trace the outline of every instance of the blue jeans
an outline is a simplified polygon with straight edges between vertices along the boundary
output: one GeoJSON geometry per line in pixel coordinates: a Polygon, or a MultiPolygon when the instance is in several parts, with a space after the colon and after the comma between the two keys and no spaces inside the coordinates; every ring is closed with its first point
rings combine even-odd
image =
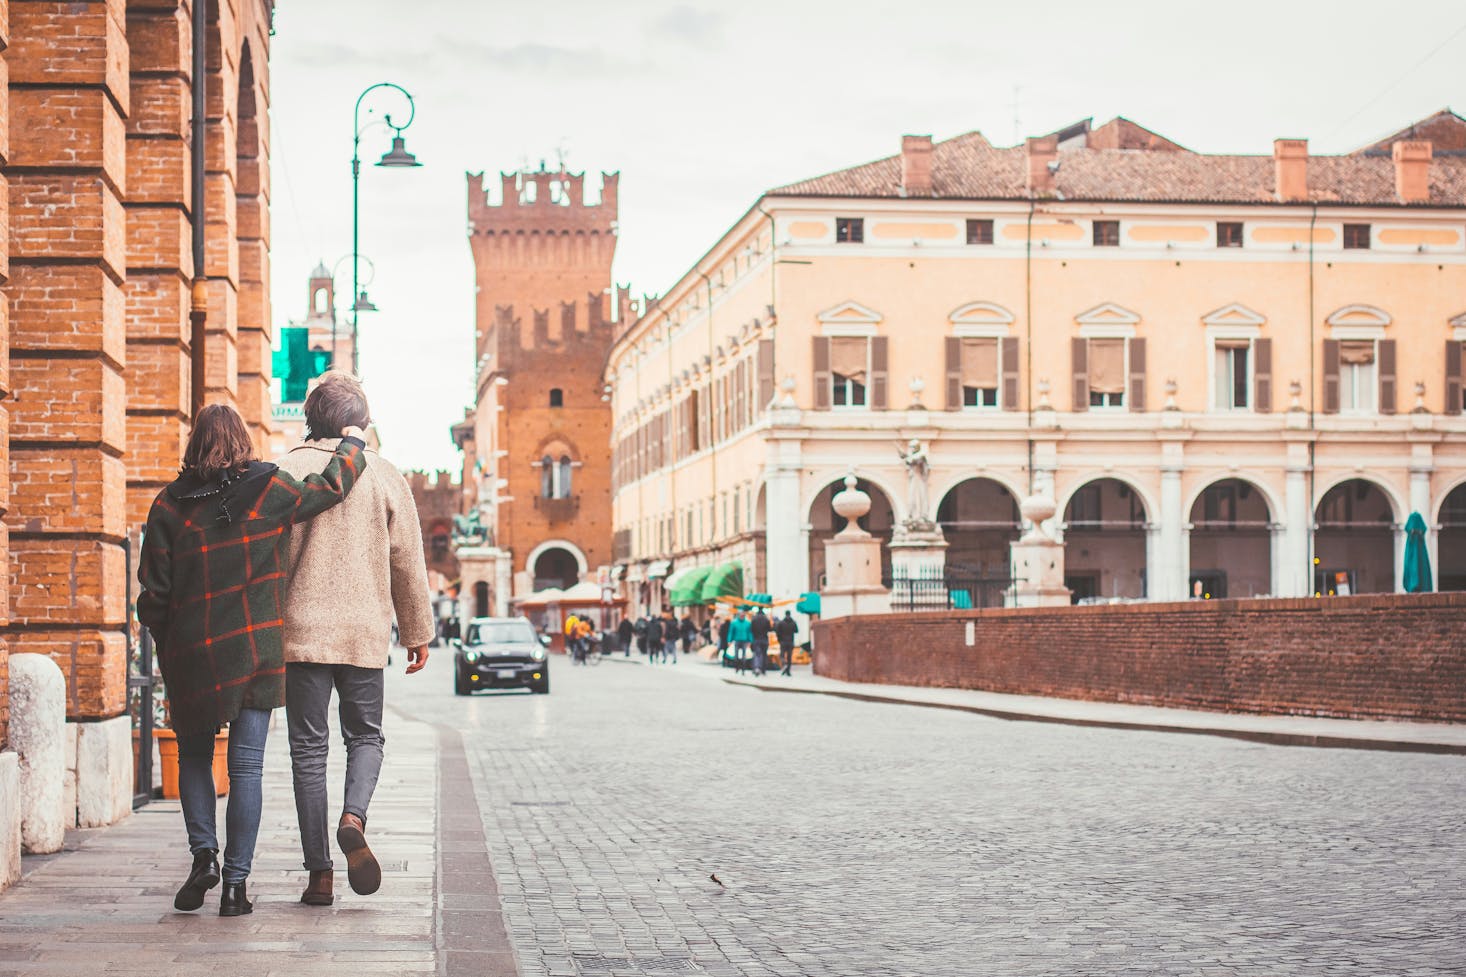
{"type": "MultiPolygon", "coordinates": [[[[228,751],[229,793],[226,817],[227,846],[224,850],[222,876],[224,883],[235,884],[245,881],[250,873],[261,817],[263,760],[271,713],[267,710],[244,708],[230,724],[228,751]]],[[[213,773],[214,735],[206,733],[178,736],[180,797],[191,853],[219,849],[216,832],[217,797],[213,773]]]]}

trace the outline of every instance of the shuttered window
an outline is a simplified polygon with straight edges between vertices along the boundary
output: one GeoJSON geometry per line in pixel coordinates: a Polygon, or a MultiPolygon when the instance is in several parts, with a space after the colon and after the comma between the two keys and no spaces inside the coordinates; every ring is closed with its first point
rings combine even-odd
{"type": "Polygon", "coordinates": [[[960,355],[960,379],[962,390],[962,407],[997,407],[999,390],[998,352],[998,339],[963,338],[961,342],[960,355]]]}
{"type": "Polygon", "coordinates": [[[829,340],[830,358],[831,405],[835,407],[862,407],[867,405],[867,389],[870,374],[869,341],[862,337],[836,337],[829,340]]]}
{"type": "Polygon", "coordinates": [[[1125,340],[1118,338],[1088,340],[1088,383],[1089,407],[1114,407],[1123,406],[1126,385],[1125,340]]]}

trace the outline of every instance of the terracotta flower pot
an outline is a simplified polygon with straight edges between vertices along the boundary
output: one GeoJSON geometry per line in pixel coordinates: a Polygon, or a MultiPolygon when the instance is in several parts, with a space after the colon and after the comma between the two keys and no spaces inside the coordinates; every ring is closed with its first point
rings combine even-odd
{"type": "MultiPolygon", "coordinates": [[[[158,744],[161,765],[162,797],[170,799],[179,799],[178,743],[175,733],[169,729],[157,729],[152,732],[158,744]]],[[[213,773],[217,796],[225,796],[230,789],[227,764],[228,730],[222,730],[216,735],[213,758],[213,773]]]]}

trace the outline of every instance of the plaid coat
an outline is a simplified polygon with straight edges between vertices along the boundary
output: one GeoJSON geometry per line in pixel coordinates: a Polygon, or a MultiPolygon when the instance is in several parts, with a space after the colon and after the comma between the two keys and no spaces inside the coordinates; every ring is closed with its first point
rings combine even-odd
{"type": "Polygon", "coordinates": [[[150,511],[140,553],[138,615],[156,639],[159,663],[168,693],[172,726],[178,734],[210,732],[235,718],[242,708],[272,709],[284,705],[283,615],[285,574],[282,551],[290,526],[342,502],[367,464],[361,440],[345,437],[323,473],[298,480],[269,463],[253,462],[240,474],[206,481],[187,471],[157,495],[150,511]]]}

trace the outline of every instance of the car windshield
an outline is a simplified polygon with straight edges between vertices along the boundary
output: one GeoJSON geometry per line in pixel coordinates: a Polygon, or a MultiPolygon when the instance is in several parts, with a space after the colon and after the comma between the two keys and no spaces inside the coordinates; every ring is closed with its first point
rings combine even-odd
{"type": "Polygon", "coordinates": [[[533,644],[538,641],[532,626],[526,621],[513,621],[476,624],[470,624],[465,643],[470,645],[493,644],[533,644]]]}

